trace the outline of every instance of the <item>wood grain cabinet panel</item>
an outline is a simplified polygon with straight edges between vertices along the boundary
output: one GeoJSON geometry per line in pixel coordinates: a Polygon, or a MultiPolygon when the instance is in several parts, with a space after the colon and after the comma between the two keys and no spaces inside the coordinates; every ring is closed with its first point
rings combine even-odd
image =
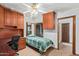
{"type": "Polygon", "coordinates": [[[24,16],[23,15],[18,13],[18,29],[24,29],[24,16]]]}
{"type": "Polygon", "coordinates": [[[11,11],[9,9],[5,9],[5,25],[10,26],[12,25],[11,21],[12,23],[11,18],[11,11]]]}
{"type": "Polygon", "coordinates": [[[4,26],[4,9],[1,5],[0,7],[0,28],[3,28],[4,26]]]}
{"type": "Polygon", "coordinates": [[[48,22],[47,23],[47,18],[45,17],[47,17],[45,13],[43,16],[43,28],[46,29],[47,29],[47,26],[46,26],[48,22]]]}
{"type": "Polygon", "coordinates": [[[18,33],[22,38],[23,36],[23,29],[18,29],[18,33]]]}
{"type": "Polygon", "coordinates": [[[55,29],[55,12],[51,12],[43,14],[43,29],[55,29]]]}
{"type": "Polygon", "coordinates": [[[17,26],[17,12],[7,9],[5,9],[5,25],[10,26],[17,26]]]}
{"type": "Polygon", "coordinates": [[[26,48],[26,39],[23,37],[22,36],[19,40],[18,45],[18,50],[20,50],[26,48]]]}
{"type": "Polygon", "coordinates": [[[17,12],[13,11],[12,10],[11,14],[12,26],[17,26],[17,19],[18,21],[17,16],[17,12]]]}

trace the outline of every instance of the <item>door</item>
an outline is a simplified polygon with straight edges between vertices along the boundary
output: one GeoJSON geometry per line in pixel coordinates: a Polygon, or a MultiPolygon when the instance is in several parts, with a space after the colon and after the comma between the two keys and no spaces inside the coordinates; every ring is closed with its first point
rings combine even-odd
{"type": "Polygon", "coordinates": [[[69,42],[69,23],[66,23],[62,24],[62,42],[70,43],[69,42]]]}

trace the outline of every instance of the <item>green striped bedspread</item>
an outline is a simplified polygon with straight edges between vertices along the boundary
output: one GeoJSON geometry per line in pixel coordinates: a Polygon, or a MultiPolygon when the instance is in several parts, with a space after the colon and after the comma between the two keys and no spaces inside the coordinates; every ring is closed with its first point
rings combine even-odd
{"type": "Polygon", "coordinates": [[[27,38],[27,42],[26,40],[27,44],[31,45],[31,46],[36,48],[39,49],[40,52],[45,52],[45,51],[48,47],[53,45],[53,42],[49,39],[36,36],[28,36],[27,38]]]}

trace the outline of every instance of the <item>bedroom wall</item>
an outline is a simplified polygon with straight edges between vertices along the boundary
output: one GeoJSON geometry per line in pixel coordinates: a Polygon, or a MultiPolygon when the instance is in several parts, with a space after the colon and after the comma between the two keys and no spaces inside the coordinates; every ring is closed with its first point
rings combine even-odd
{"type": "Polygon", "coordinates": [[[65,17],[69,16],[76,15],[76,54],[79,54],[79,9],[77,8],[78,9],[74,9],[63,12],[59,12],[56,14],[58,14],[57,18],[65,17]]]}
{"type": "Polygon", "coordinates": [[[32,33],[33,37],[35,34],[35,25],[34,22],[31,26],[33,27],[31,27],[32,29],[32,33]]]}
{"type": "Polygon", "coordinates": [[[26,21],[27,19],[26,14],[24,14],[24,37],[26,37],[26,21]]]}
{"type": "Polygon", "coordinates": [[[57,48],[57,35],[56,31],[51,30],[53,31],[48,30],[44,30],[43,36],[45,37],[43,38],[47,38],[51,40],[52,40],[53,44],[54,42],[54,47],[57,48]]]}

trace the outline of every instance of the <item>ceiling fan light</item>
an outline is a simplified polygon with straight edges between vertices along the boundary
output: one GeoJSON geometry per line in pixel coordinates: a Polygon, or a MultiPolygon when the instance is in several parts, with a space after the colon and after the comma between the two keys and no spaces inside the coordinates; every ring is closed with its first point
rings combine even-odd
{"type": "Polygon", "coordinates": [[[39,4],[35,7],[38,8],[40,7],[40,4],[39,4]]]}

